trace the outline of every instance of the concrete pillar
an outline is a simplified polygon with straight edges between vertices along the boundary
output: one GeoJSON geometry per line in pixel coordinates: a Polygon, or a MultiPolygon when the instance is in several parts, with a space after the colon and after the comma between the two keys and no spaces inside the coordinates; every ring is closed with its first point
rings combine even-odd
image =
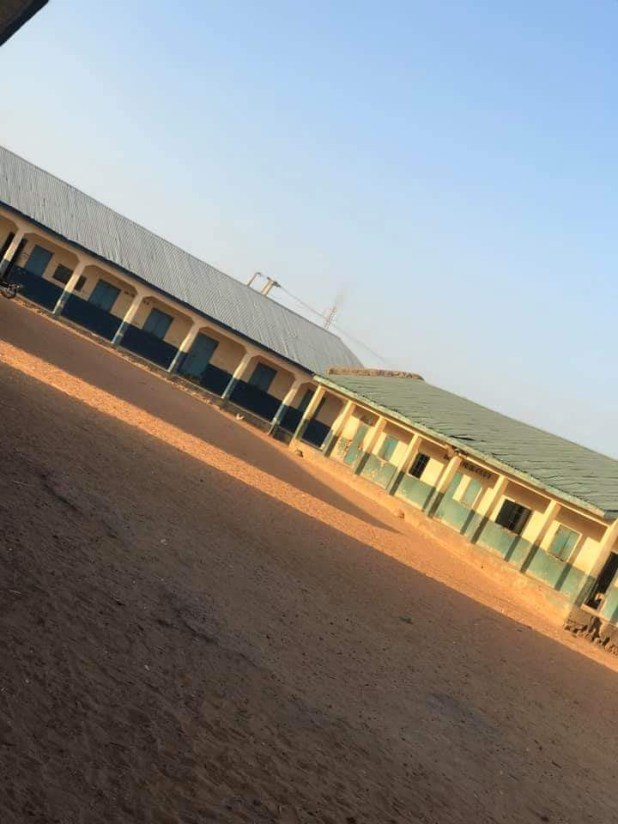
{"type": "Polygon", "coordinates": [[[14,237],[6,251],[3,258],[0,262],[0,278],[2,277],[13,259],[22,240],[23,240],[26,233],[26,229],[17,229],[14,237]]]}
{"type": "Polygon", "coordinates": [[[488,488],[485,492],[476,511],[477,518],[471,523],[471,527],[463,533],[470,533],[469,538],[472,543],[476,543],[486,523],[496,511],[502,497],[510,480],[505,476],[498,476],[493,486],[488,488]]]}
{"type": "Polygon", "coordinates": [[[301,379],[295,379],[290,388],[284,397],[280,405],[272,419],[268,432],[271,436],[277,430],[287,410],[292,404],[297,393],[306,380],[305,378],[301,379]]]}
{"type": "Polygon", "coordinates": [[[373,452],[379,440],[385,429],[387,422],[386,418],[380,416],[370,431],[368,443],[363,449],[361,454],[357,460],[353,470],[353,475],[360,475],[370,456],[373,452]]]}
{"type": "Polygon", "coordinates": [[[243,379],[247,371],[249,366],[256,357],[255,353],[246,352],[235,370],[222,395],[222,400],[228,400],[239,381],[243,379]]]}
{"type": "Polygon", "coordinates": [[[79,261],[76,266],[71,276],[59,298],[53,311],[53,315],[60,315],[64,306],[74,290],[79,280],[82,275],[87,264],[85,261],[79,261]]]}
{"type": "Polygon", "coordinates": [[[528,539],[533,546],[540,546],[553,522],[555,521],[561,507],[560,502],[551,499],[544,512],[543,520],[536,532],[528,539]]]}
{"type": "Polygon", "coordinates": [[[456,454],[448,461],[441,474],[433,493],[429,499],[425,507],[426,514],[430,517],[434,515],[446,492],[450,484],[461,465],[462,459],[460,455],[456,454]]]}
{"type": "Polygon", "coordinates": [[[172,373],[176,372],[184,356],[189,352],[199,333],[202,328],[200,324],[196,323],[191,326],[191,327],[179,347],[168,369],[168,372],[172,373]]]}
{"type": "Polygon", "coordinates": [[[387,494],[392,495],[396,490],[402,478],[411,466],[419,451],[421,440],[421,435],[416,432],[412,437],[393,475],[393,477],[386,488],[387,494]]]}
{"type": "Polygon", "coordinates": [[[120,325],[112,340],[112,345],[117,346],[120,344],[128,327],[132,322],[136,315],[140,307],[145,296],[139,293],[136,295],[124,316],[120,325]]]}
{"type": "Polygon", "coordinates": [[[301,419],[292,439],[291,444],[298,440],[301,440],[305,432],[308,425],[319,406],[326,393],[324,386],[318,386],[301,419]]]}
{"type": "Polygon", "coordinates": [[[330,456],[337,439],[339,438],[355,408],[355,404],[352,400],[348,400],[343,406],[339,414],[334,421],[330,431],[326,438],[322,447],[322,451],[326,456],[330,456]]]}

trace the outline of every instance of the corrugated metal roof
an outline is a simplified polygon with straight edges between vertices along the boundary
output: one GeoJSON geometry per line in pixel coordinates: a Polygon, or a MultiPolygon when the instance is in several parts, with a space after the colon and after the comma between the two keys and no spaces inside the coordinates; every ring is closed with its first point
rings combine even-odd
{"type": "Polygon", "coordinates": [[[337,336],[207,264],[64,182],[0,146],[0,202],[34,221],[70,242],[135,275],[143,281],[251,340],[312,372],[324,372],[330,366],[360,366],[360,361],[337,336]]]}
{"type": "Polygon", "coordinates": [[[420,380],[407,378],[348,375],[331,375],[326,378],[319,378],[319,382],[338,388],[384,411],[392,411],[398,417],[421,429],[443,437],[469,454],[484,458],[531,480],[540,486],[608,517],[615,517],[618,513],[618,461],[577,444],[506,416],[420,380]]]}

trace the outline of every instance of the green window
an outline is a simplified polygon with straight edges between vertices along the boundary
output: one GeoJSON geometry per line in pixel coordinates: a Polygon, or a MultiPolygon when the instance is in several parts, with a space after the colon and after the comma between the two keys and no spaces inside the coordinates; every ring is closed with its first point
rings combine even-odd
{"type": "Polygon", "coordinates": [[[465,506],[471,508],[473,507],[483,486],[480,481],[476,479],[471,479],[464,492],[461,498],[461,503],[465,506]]]}
{"type": "Polygon", "coordinates": [[[576,546],[579,535],[578,533],[564,526],[559,526],[555,534],[549,549],[550,554],[563,561],[567,561],[576,546]]]}
{"type": "Polygon", "coordinates": [[[164,339],[167,332],[172,323],[173,317],[155,308],[153,308],[147,318],[143,326],[143,331],[149,333],[160,340],[164,339]]]}
{"type": "Polygon", "coordinates": [[[396,449],[399,442],[395,437],[390,436],[386,436],[383,441],[381,447],[379,451],[379,457],[386,461],[390,461],[394,454],[396,449]]]}

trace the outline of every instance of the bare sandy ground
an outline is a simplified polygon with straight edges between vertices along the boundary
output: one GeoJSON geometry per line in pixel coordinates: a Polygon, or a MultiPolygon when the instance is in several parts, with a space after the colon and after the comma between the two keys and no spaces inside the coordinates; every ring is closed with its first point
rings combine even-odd
{"type": "Polygon", "coordinates": [[[2,301],[0,311],[0,822],[195,824],[205,822],[445,822],[612,822],[618,820],[616,661],[570,638],[461,558],[237,422],[155,376],[17,304],[2,301]]]}

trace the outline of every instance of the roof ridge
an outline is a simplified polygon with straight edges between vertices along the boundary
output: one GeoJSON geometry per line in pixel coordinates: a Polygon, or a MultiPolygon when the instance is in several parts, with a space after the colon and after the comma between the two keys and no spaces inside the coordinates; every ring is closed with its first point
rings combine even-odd
{"type": "Polygon", "coordinates": [[[618,464],[618,459],[558,434],[552,432],[537,425],[522,420],[473,400],[456,392],[453,392],[431,383],[425,382],[425,386],[445,392],[470,404],[500,416],[516,424],[535,430],[535,431],[576,447],[589,452],[594,455],[610,460],[618,464]]]}
{"type": "MultiPolygon", "coordinates": [[[[320,326],[314,321],[296,311],[250,287],[246,283],[214,266],[196,255],[133,219],[122,214],[116,209],[94,196],[89,194],[75,185],[67,181],[0,143],[0,148],[14,157],[34,168],[43,174],[48,176],[101,206],[109,212],[127,221],[155,238],[194,260],[198,263],[206,266],[217,274],[229,279],[239,286],[244,287],[251,290],[253,294],[279,306],[282,310],[297,317],[347,346],[340,336],[330,330],[320,326]]],[[[112,265],[118,265],[111,261],[112,265]]]]}

